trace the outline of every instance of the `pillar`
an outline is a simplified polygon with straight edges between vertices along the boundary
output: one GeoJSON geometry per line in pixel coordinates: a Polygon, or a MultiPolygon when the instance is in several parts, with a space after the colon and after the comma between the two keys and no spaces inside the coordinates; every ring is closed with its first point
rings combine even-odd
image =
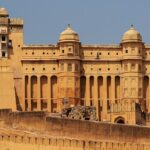
{"type": "Polygon", "coordinates": [[[103,76],[103,98],[102,102],[103,100],[102,107],[102,121],[106,121],[107,119],[107,76],[103,76]]]}
{"type": "Polygon", "coordinates": [[[48,103],[47,108],[48,113],[49,112],[52,112],[51,108],[52,108],[51,104],[52,106],[51,95],[51,77],[48,77],[48,98],[47,105],[48,103]]]}
{"type": "Polygon", "coordinates": [[[98,76],[94,76],[94,105],[96,108],[96,114],[98,120],[99,118],[99,112],[98,99],[98,76]]]}
{"type": "Polygon", "coordinates": [[[40,111],[41,109],[41,89],[40,76],[37,76],[37,110],[40,111]]]}
{"type": "Polygon", "coordinates": [[[90,77],[88,76],[86,76],[86,97],[85,106],[90,106],[90,77]]]}
{"type": "Polygon", "coordinates": [[[148,113],[150,113],[150,75],[149,77],[149,81],[148,88],[149,91],[148,94],[149,92],[148,97],[146,100],[147,105],[148,113]]]}
{"type": "Polygon", "coordinates": [[[28,85],[29,83],[27,90],[28,90],[27,94],[28,92],[28,102],[27,100],[28,106],[28,111],[31,111],[32,110],[31,101],[31,76],[29,74],[28,79],[28,85]]]}
{"type": "MultiPolygon", "coordinates": [[[[27,97],[25,95],[25,85],[26,87],[25,78],[27,76],[23,76],[23,90],[22,88],[23,92],[22,90],[23,96],[23,101],[21,105],[23,111],[25,111],[25,102],[27,97]]],[[[26,88],[27,90],[27,87],[26,88]]]]}
{"type": "Polygon", "coordinates": [[[111,104],[114,103],[115,103],[115,94],[117,89],[115,87],[115,76],[113,76],[115,75],[111,76],[111,104]]]}

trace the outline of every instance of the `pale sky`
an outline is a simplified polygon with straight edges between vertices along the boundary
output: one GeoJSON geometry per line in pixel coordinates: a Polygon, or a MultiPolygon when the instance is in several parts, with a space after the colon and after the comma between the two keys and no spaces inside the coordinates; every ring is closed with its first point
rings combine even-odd
{"type": "Polygon", "coordinates": [[[57,43],[60,34],[65,28],[70,23],[73,28],[79,35],[82,43],[99,44],[111,44],[113,43],[118,44],[121,40],[123,33],[133,24],[136,28],[142,35],[144,43],[150,43],[150,0],[0,0],[0,6],[5,8],[9,11],[10,17],[23,18],[25,23],[24,25],[25,41],[26,44],[53,44],[57,43]]]}

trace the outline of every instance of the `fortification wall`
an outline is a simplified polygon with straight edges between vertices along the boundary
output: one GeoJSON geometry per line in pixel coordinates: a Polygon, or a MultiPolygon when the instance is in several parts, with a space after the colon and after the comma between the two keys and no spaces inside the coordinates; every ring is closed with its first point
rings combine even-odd
{"type": "Polygon", "coordinates": [[[141,144],[125,142],[119,142],[101,141],[95,141],[83,140],[69,139],[51,138],[34,137],[30,135],[31,136],[16,136],[10,135],[12,136],[2,135],[4,136],[0,136],[0,150],[42,150],[150,150],[150,144],[141,144]]]}
{"type": "Polygon", "coordinates": [[[22,112],[24,113],[16,112],[11,112],[11,110],[0,110],[0,150],[15,150],[19,149],[24,150],[29,149],[27,150],[32,150],[36,149],[41,150],[45,150],[49,149],[54,150],[150,150],[150,128],[146,127],[136,126],[122,125],[105,123],[93,122],[77,120],[72,120],[59,118],[55,118],[49,117],[47,113],[43,112],[22,112]]]}

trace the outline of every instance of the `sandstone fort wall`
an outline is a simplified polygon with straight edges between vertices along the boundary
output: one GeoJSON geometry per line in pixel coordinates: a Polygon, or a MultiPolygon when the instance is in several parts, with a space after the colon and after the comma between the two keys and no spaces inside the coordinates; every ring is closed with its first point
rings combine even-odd
{"type": "Polygon", "coordinates": [[[95,149],[106,150],[150,150],[150,128],[142,126],[138,126],[111,124],[107,123],[93,122],[78,120],[72,120],[60,118],[56,118],[51,117],[45,112],[12,112],[8,109],[6,110],[0,110],[0,150],[13,150],[20,149],[22,150],[27,149],[32,150],[36,149],[43,150],[49,149],[56,150],[68,150],[66,149],[77,150],[95,149]]]}

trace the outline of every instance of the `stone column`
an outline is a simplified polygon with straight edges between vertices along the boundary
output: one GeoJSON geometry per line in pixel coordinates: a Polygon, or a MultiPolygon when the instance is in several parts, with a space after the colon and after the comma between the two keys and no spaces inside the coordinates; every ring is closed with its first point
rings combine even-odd
{"type": "Polygon", "coordinates": [[[22,90],[23,96],[23,101],[21,105],[23,111],[25,111],[25,104],[26,98],[27,98],[25,94],[26,90],[25,88],[26,88],[25,84],[26,86],[25,80],[25,76],[23,76],[23,81],[22,86],[23,86],[22,90]]]}
{"type": "Polygon", "coordinates": [[[115,75],[111,76],[111,100],[110,98],[112,104],[113,103],[115,102],[115,90],[116,92],[115,85],[115,75]]]}
{"type": "Polygon", "coordinates": [[[28,89],[27,87],[28,93],[27,91],[28,95],[28,102],[27,100],[28,106],[28,111],[31,111],[32,110],[31,101],[31,76],[29,74],[28,79],[28,87],[27,85],[28,89]]]}
{"type": "Polygon", "coordinates": [[[98,77],[96,76],[94,76],[94,105],[96,108],[96,114],[98,120],[99,118],[99,113],[98,100],[98,77]]]}
{"type": "Polygon", "coordinates": [[[88,76],[86,76],[86,97],[85,106],[90,106],[90,77],[88,76]]]}
{"type": "Polygon", "coordinates": [[[102,110],[102,121],[106,121],[107,119],[107,76],[103,76],[103,97],[102,110]]]}
{"type": "Polygon", "coordinates": [[[47,111],[49,112],[53,111],[51,109],[52,106],[50,105],[52,105],[51,96],[51,77],[48,76],[48,94],[47,107],[47,111]]]}
{"type": "Polygon", "coordinates": [[[150,75],[149,77],[149,82],[148,87],[149,85],[148,90],[149,90],[148,95],[148,99],[146,99],[147,106],[148,112],[149,114],[150,112],[150,75]]]}
{"type": "Polygon", "coordinates": [[[41,89],[40,76],[37,76],[37,110],[40,111],[41,109],[41,89]]]}

